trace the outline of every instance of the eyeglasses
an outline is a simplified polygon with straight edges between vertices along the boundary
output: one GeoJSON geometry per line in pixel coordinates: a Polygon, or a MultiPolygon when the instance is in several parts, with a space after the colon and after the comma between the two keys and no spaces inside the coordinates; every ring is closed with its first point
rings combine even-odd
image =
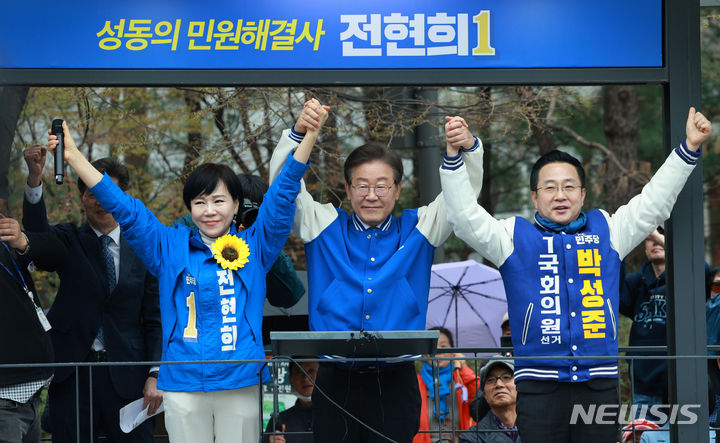
{"type": "Polygon", "coordinates": [[[552,185],[544,187],[537,187],[536,191],[546,195],[553,195],[553,196],[557,194],[558,190],[562,191],[566,195],[572,195],[578,193],[582,188],[581,186],[573,185],[565,185],[559,187],[555,185],[552,185]]]}
{"type": "Polygon", "coordinates": [[[377,197],[381,197],[385,196],[388,192],[394,185],[394,183],[389,185],[382,184],[374,186],[369,186],[364,184],[358,185],[350,185],[356,191],[358,195],[364,197],[368,195],[371,189],[372,189],[377,197]]]}
{"type": "Polygon", "coordinates": [[[489,384],[492,385],[496,384],[497,381],[500,380],[504,383],[508,383],[513,380],[514,376],[511,374],[507,374],[507,373],[500,376],[495,376],[487,377],[486,380],[485,384],[489,384]]]}

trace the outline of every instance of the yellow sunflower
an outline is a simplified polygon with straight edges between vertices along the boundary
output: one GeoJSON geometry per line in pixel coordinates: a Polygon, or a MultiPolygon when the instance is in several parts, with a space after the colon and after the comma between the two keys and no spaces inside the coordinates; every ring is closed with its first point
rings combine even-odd
{"type": "Polygon", "coordinates": [[[249,260],[250,251],[247,243],[242,239],[233,235],[228,234],[218,238],[211,246],[211,251],[219,265],[224,269],[236,270],[243,267],[249,260]]]}

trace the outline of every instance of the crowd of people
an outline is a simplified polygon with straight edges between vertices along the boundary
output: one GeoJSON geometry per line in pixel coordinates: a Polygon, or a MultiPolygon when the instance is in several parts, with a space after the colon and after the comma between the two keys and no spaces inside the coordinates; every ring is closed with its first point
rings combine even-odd
{"type": "MultiPolygon", "coordinates": [[[[253,179],[236,175],[227,165],[202,163],[185,179],[182,198],[189,213],[170,227],[161,223],[143,203],[127,194],[129,171],[112,157],[90,163],[75,145],[71,128],[64,122],[62,140],[50,133],[47,147],[33,144],[24,151],[28,172],[23,208],[23,231],[16,220],[0,214],[2,309],[0,326],[8,340],[9,352],[0,353],[0,363],[95,362],[164,362],[156,365],[93,366],[0,370],[0,423],[7,441],[32,442],[39,440],[39,393],[49,385],[49,425],[54,442],[86,441],[103,433],[110,441],[153,441],[151,420],[127,434],[119,428],[118,409],[140,397],[151,415],[163,404],[169,441],[190,443],[256,441],[261,437],[258,382],[269,382],[262,340],[262,310],[266,297],[280,305],[292,305],[304,293],[281,251],[292,229],[304,243],[307,262],[309,326],[315,331],[424,330],[431,268],[436,250],[453,232],[501,271],[509,306],[502,333],[512,337],[514,361],[507,355],[491,358],[476,374],[461,354],[440,354],[436,369],[429,361],[417,367],[412,359],[349,362],[336,356],[322,356],[322,363],[291,363],[289,378],[298,403],[271,420],[262,436],[267,442],[435,442],[608,442],[618,440],[617,424],[570,425],[573,405],[617,404],[618,314],[632,318],[631,344],[665,344],[664,238],[661,228],[700,155],[700,146],[711,133],[710,121],[690,108],[684,139],[641,192],[613,214],[599,209],[583,210],[586,187],[583,165],[568,153],[556,150],[539,157],[530,174],[530,197],[537,212],[533,220],[516,217],[498,220],[477,203],[483,180],[483,146],[462,117],[445,117],[446,149],[440,171],[442,192],[425,207],[396,210],[402,186],[403,162],[397,153],[374,141],[353,149],[344,164],[345,188],[352,212],[313,199],[301,180],[330,108],[313,99],[306,102],[294,126],[284,131],[270,161],[269,187],[253,194],[253,179]],[[48,223],[41,178],[48,150],[53,153],[62,141],[64,162],[78,175],[78,190],[87,223],[48,223]],[[61,285],[46,318],[27,270],[35,267],[57,272],[61,285]],[[625,275],[623,258],[645,239],[648,262],[639,272],[625,275]]],[[[653,405],[666,399],[667,371],[662,361],[644,360],[632,369],[635,401],[653,405]]],[[[438,350],[455,347],[452,332],[439,326],[438,350]]]]}

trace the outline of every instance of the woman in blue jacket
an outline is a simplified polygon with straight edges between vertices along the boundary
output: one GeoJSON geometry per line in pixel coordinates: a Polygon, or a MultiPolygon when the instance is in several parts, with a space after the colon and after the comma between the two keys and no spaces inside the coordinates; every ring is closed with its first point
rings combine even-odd
{"type": "MultiPolygon", "coordinates": [[[[274,181],[260,207],[256,221],[249,229],[238,232],[233,221],[243,199],[241,183],[231,169],[224,165],[210,163],[201,165],[190,174],[183,189],[183,199],[197,228],[191,229],[185,226],[166,227],[139,201],[122,192],[110,177],[97,171],[80,152],[64,122],[64,159],[77,173],[106,211],[112,213],[129,244],[159,281],[163,336],[163,361],[264,360],[261,329],[266,274],[278,256],[291,230],[295,208],[295,201],[311,150],[329,110],[314,99],[304,106],[301,117],[311,122],[308,126],[314,128],[290,157],[278,180],[274,181]]],[[[165,417],[170,440],[174,443],[257,441],[259,434],[259,371],[263,363],[244,363],[172,364],[160,366],[158,388],[164,391],[165,417]]],[[[58,144],[57,137],[50,134],[48,141],[52,152],[58,144]]],[[[260,375],[265,382],[270,376],[265,368],[260,375]]]]}

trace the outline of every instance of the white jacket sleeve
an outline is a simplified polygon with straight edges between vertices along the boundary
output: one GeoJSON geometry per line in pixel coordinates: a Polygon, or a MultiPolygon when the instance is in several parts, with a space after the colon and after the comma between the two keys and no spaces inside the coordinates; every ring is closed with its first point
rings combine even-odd
{"type": "MultiPolygon", "coordinates": [[[[293,230],[305,244],[314,239],[337,218],[337,209],[331,204],[322,204],[315,201],[306,189],[304,180],[302,180],[300,191],[296,200],[296,210],[293,225],[293,230]]],[[[281,138],[273,152],[270,162],[269,177],[271,184],[280,172],[288,157],[300,143],[291,137],[291,130],[283,130],[281,138]]]]}
{"type": "Polygon", "coordinates": [[[469,175],[469,165],[464,164],[454,170],[440,168],[440,174],[443,193],[447,207],[448,222],[453,228],[456,235],[483,256],[499,267],[512,253],[514,248],[513,237],[515,218],[498,220],[491,216],[482,206],[477,203],[477,195],[473,189],[469,175]]]}
{"type": "MultiPolygon", "coordinates": [[[[448,221],[445,197],[442,192],[431,203],[425,206],[418,208],[418,221],[417,228],[428,240],[435,247],[439,246],[446,241],[452,229],[448,221]]],[[[476,137],[476,146],[471,150],[463,152],[462,157],[470,173],[470,183],[472,191],[476,199],[480,194],[483,178],[483,149],[481,140],[476,137]]]]}
{"type": "MultiPolygon", "coordinates": [[[[659,225],[668,219],[676,201],[695,165],[682,159],[678,151],[687,149],[681,146],[671,153],[649,182],[643,188],[641,193],[632,198],[626,205],[622,206],[611,216],[604,212],[610,229],[611,245],[618,253],[621,259],[625,257],[659,225]]],[[[685,154],[686,158],[695,154],[685,154]]]]}

